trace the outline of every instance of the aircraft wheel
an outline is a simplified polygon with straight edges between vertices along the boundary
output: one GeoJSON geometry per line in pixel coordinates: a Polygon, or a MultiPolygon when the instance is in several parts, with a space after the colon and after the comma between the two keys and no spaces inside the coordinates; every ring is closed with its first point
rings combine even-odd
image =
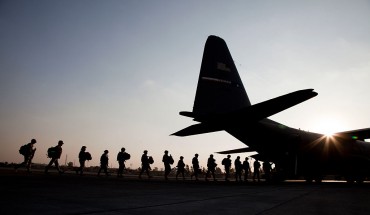
{"type": "Polygon", "coordinates": [[[310,177],[305,177],[306,184],[307,183],[312,183],[313,181],[314,180],[310,177]]]}
{"type": "Polygon", "coordinates": [[[358,177],[356,180],[357,185],[358,184],[362,184],[364,182],[365,178],[363,177],[358,177]]]}
{"type": "Polygon", "coordinates": [[[322,177],[317,178],[315,179],[315,183],[319,183],[318,184],[322,182],[322,177]]]}
{"type": "Polygon", "coordinates": [[[356,181],[351,177],[347,177],[345,178],[347,183],[350,184],[352,184],[356,181]]]}

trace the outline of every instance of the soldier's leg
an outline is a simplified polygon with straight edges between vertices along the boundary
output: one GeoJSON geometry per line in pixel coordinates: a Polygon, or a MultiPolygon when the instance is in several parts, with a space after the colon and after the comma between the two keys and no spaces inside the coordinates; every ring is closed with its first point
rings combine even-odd
{"type": "Polygon", "coordinates": [[[26,165],[27,161],[27,157],[25,155],[24,157],[24,161],[21,163],[16,165],[15,167],[16,171],[19,167],[26,165]]]}
{"type": "Polygon", "coordinates": [[[101,170],[101,166],[98,171],[98,174],[97,174],[99,177],[101,170]]]}
{"type": "Polygon", "coordinates": [[[85,165],[85,161],[84,160],[80,162],[80,173],[82,176],[84,169],[85,165]]]}
{"type": "Polygon", "coordinates": [[[29,157],[27,157],[26,166],[28,172],[30,172],[31,164],[32,164],[32,160],[31,156],[29,157]]]}
{"type": "Polygon", "coordinates": [[[48,173],[48,170],[55,161],[55,158],[51,158],[51,159],[49,163],[45,168],[45,173],[48,173]]]}
{"type": "Polygon", "coordinates": [[[148,166],[146,170],[146,171],[149,178],[152,177],[150,175],[149,168],[148,166]]]}
{"type": "Polygon", "coordinates": [[[104,166],[104,171],[107,176],[108,176],[108,166],[104,166]]]}
{"type": "Polygon", "coordinates": [[[122,175],[122,166],[120,162],[119,163],[119,169],[118,167],[117,177],[123,176],[122,175]]]}
{"type": "Polygon", "coordinates": [[[64,172],[60,170],[62,169],[60,169],[58,159],[55,159],[55,163],[54,161],[55,165],[56,168],[60,174],[64,172]]]}

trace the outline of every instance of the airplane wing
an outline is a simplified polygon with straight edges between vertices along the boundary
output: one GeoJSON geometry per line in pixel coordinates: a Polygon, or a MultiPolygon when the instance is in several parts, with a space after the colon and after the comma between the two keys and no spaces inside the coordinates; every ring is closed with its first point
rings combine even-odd
{"type": "Polygon", "coordinates": [[[360,129],[356,130],[346,131],[333,134],[336,136],[345,136],[351,138],[351,139],[360,140],[370,139],[370,128],[363,128],[365,129],[360,129]]]}

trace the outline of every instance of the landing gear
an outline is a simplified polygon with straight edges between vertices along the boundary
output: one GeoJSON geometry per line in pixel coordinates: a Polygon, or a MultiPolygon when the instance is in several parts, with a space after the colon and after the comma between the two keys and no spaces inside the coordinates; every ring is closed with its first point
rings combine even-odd
{"type": "Polygon", "coordinates": [[[318,184],[322,182],[323,178],[323,176],[305,176],[306,183],[312,183],[313,181],[318,184]]]}
{"type": "Polygon", "coordinates": [[[352,184],[356,182],[358,184],[362,184],[364,182],[365,178],[364,176],[349,176],[345,177],[345,178],[347,182],[347,183],[352,184]]]}

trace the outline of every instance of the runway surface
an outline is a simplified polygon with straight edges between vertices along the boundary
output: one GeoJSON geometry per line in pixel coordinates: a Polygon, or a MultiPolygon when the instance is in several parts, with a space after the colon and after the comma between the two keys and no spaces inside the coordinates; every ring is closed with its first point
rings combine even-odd
{"type": "Polygon", "coordinates": [[[370,184],[366,183],[361,185],[332,182],[327,182],[320,184],[306,184],[302,182],[289,182],[273,185],[258,183],[239,184],[235,182],[213,181],[207,182],[203,181],[197,182],[188,180],[184,181],[165,181],[160,178],[156,178],[149,180],[145,177],[140,181],[137,176],[133,177],[118,178],[114,176],[108,177],[104,176],[98,177],[94,175],[79,176],[75,174],[66,174],[60,175],[53,173],[46,175],[40,172],[30,174],[20,171],[16,173],[11,169],[0,169],[0,190],[1,194],[0,209],[0,214],[285,214],[370,214],[370,184]]]}

